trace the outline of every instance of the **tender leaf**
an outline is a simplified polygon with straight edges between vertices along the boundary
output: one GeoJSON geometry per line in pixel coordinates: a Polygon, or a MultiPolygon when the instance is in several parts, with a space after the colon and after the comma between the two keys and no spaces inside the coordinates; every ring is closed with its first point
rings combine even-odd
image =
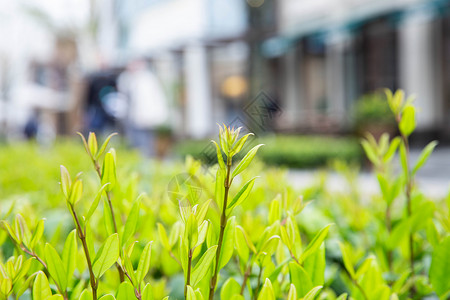
{"type": "Polygon", "coordinates": [[[222,250],[221,251],[219,261],[219,270],[223,268],[228,262],[232,256],[234,249],[235,229],[236,223],[235,218],[233,215],[228,221],[225,228],[223,242],[222,250]]]}
{"type": "Polygon", "coordinates": [[[294,284],[290,284],[290,287],[287,300],[298,300],[297,292],[294,284]]]}
{"type": "Polygon", "coordinates": [[[317,250],[321,245],[325,239],[328,233],[329,229],[332,224],[329,224],[318,232],[313,239],[308,245],[300,257],[300,261],[303,262],[306,258],[317,250]]]}
{"type": "Polygon", "coordinates": [[[212,141],[214,144],[216,148],[217,157],[219,165],[219,167],[223,170],[227,169],[226,168],[222,154],[221,150],[218,144],[214,141],[212,141]]]}
{"type": "Polygon", "coordinates": [[[92,300],[93,298],[92,292],[89,290],[84,290],[81,294],[79,300],[92,300]]]}
{"type": "Polygon", "coordinates": [[[238,294],[239,296],[241,288],[240,284],[233,278],[231,276],[223,285],[221,289],[220,295],[220,299],[231,299],[234,295],[238,294]]]}
{"type": "Polygon", "coordinates": [[[306,272],[303,267],[294,262],[290,262],[292,263],[289,263],[289,273],[290,275],[291,283],[295,285],[297,292],[299,297],[304,297],[313,287],[310,276],[306,272]]]}
{"type": "Polygon", "coordinates": [[[107,145],[109,144],[110,140],[113,136],[117,135],[117,133],[113,133],[109,135],[104,142],[98,152],[95,158],[97,159],[101,157],[106,149],[107,145]]]}
{"type": "Polygon", "coordinates": [[[274,300],[276,299],[274,293],[272,285],[269,279],[267,277],[265,281],[265,282],[259,294],[257,299],[260,300],[274,300]]]}
{"type": "Polygon", "coordinates": [[[61,188],[64,195],[67,200],[68,198],[70,193],[71,185],[72,185],[70,175],[67,169],[62,165],[60,166],[61,180],[61,188]]]}
{"type": "Polygon", "coordinates": [[[355,270],[353,265],[352,260],[350,256],[349,246],[347,244],[339,243],[339,244],[341,251],[344,264],[345,267],[351,278],[355,280],[356,276],[355,270]]]}
{"type": "Polygon", "coordinates": [[[115,158],[113,153],[110,149],[110,151],[106,153],[103,163],[102,172],[102,177],[101,181],[102,185],[106,185],[104,184],[109,183],[111,184],[106,186],[106,191],[108,192],[112,190],[115,185],[116,181],[116,171],[115,158]]]}
{"type": "Polygon", "coordinates": [[[186,300],[197,300],[195,293],[193,289],[190,285],[187,285],[187,287],[186,300]]]}
{"type": "Polygon", "coordinates": [[[52,295],[48,280],[44,273],[41,271],[39,271],[35,279],[33,286],[33,293],[32,291],[33,296],[33,300],[45,300],[52,295]]]}
{"type": "Polygon", "coordinates": [[[215,188],[215,200],[220,210],[221,212],[222,210],[225,192],[225,170],[221,168],[218,168],[216,175],[215,188]]]}
{"type": "Polygon", "coordinates": [[[161,223],[157,223],[158,231],[159,236],[160,240],[161,243],[166,250],[169,251],[172,249],[172,246],[170,245],[168,237],[166,231],[164,227],[161,223]]]}
{"type": "Polygon", "coordinates": [[[208,272],[213,261],[216,256],[217,249],[217,245],[211,247],[205,252],[197,263],[192,272],[191,279],[191,285],[195,288],[200,281],[205,277],[208,272]]]}
{"type": "Polygon", "coordinates": [[[113,295],[109,294],[105,295],[99,298],[99,300],[116,300],[116,299],[113,295]]]}
{"type": "Polygon", "coordinates": [[[310,276],[312,281],[313,285],[318,286],[324,285],[324,279],[326,263],[325,258],[325,248],[323,243],[320,248],[307,258],[304,262],[304,268],[310,276]]]}
{"type": "Polygon", "coordinates": [[[148,282],[145,286],[145,288],[143,290],[141,300],[154,300],[153,292],[152,287],[148,282]]]}
{"type": "Polygon", "coordinates": [[[253,133],[249,133],[245,135],[237,141],[233,148],[230,152],[230,156],[233,156],[241,151],[249,136],[253,135],[253,133]]]}
{"type": "Polygon", "coordinates": [[[29,245],[30,249],[34,249],[36,245],[40,240],[42,237],[44,230],[44,225],[45,219],[41,219],[36,226],[35,230],[34,231],[29,245]]]}
{"type": "Polygon", "coordinates": [[[130,238],[134,235],[136,228],[139,216],[140,206],[140,201],[138,200],[136,201],[135,201],[128,216],[123,232],[122,236],[121,243],[122,246],[126,244],[130,238]]]}
{"type": "Polygon", "coordinates": [[[235,196],[231,202],[227,206],[227,210],[230,211],[235,207],[237,206],[247,199],[254,185],[254,181],[255,181],[257,177],[255,177],[246,183],[241,189],[235,196]]]}
{"type": "Polygon", "coordinates": [[[97,153],[98,149],[98,145],[96,136],[94,132],[89,132],[88,141],[88,145],[90,153],[95,157],[97,153]]]}
{"type": "Polygon", "coordinates": [[[426,162],[438,143],[437,141],[432,141],[423,149],[412,171],[412,174],[415,174],[426,162]]]}
{"type": "Polygon", "coordinates": [[[367,140],[363,140],[362,139],[361,144],[369,160],[376,166],[379,164],[379,160],[374,149],[371,146],[367,140]]]}
{"type": "Polygon", "coordinates": [[[305,295],[303,299],[306,300],[314,300],[322,288],[322,286],[317,286],[312,289],[305,295]]]}
{"type": "Polygon", "coordinates": [[[100,278],[117,260],[119,257],[119,238],[117,232],[109,236],[103,245],[98,252],[97,256],[93,264],[93,271],[96,278],[100,278]]]}
{"type": "Polygon", "coordinates": [[[401,118],[399,125],[400,132],[405,136],[408,137],[414,130],[416,126],[415,113],[415,107],[412,105],[406,105],[403,110],[401,118]]]}
{"type": "Polygon", "coordinates": [[[439,245],[435,247],[433,251],[431,264],[429,273],[431,283],[435,291],[438,296],[442,296],[446,294],[450,291],[450,280],[447,279],[450,273],[450,235],[444,239],[442,241],[439,245]]]}
{"type": "Polygon", "coordinates": [[[77,241],[76,230],[72,230],[66,239],[62,255],[62,259],[66,273],[66,277],[68,280],[68,284],[72,277],[76,267],[77,257],[77,241]]]}
{"type": "Polygon", "coordinates": [[[132,284],[126,281],[123,281],[119,286],[117,293],[117,299],[124,300],[136,300],[136,298],[132,284]]]}
{"type": "Polygon", "coordinates": [[[70,194],[68,200],[69,203],[73,205],[75,205],[80,199],[82,195],[83,188],[82,181],[78,179],[73,183],[70,190],[70,194]]]}
{"type": "Polygon", "coordinates": [[[151,257],[152,241],[145,246],[141,254],[136,274],[136,277],[138,284],[141,284],[149,270],[150,266],[151,257]]]}
{"type": "Polygon", "coordinates": [[[45,254],[45,259],[47,264],[47,268],[50,274],[53,279],[58,285],[62,291],[65,291],[67,286],[67,273],[63,263],[59,255],[52,245],[47,243],[44,250],[45,254]]]}
{"type": "Polygon", "coordinates": [[[103,203],[103,215],[105,227],[106,231],[108,235],[111,235],[116,232],[115,231],[114,222],[111,209],[108,201],[106,198],[104,198],[103,203]]]}
{"type": "Polygon", "coordinates": [[[251,149],[244,157],[239,163],[236,167],[232,173],[232,176],[233,178],[239,174],[246,169],[251,162],[255,156],[258,150],[264,144],[259,144],[251,149]]]}
{"type": "Polygon", "coordinates": [[[99,202],[101,199],[103,193],[107,185],[109,185],[109,183],[103,185],[97,194],[93,201],[85,218],[87,223],[95,211],[98,206],[99,202]]]}

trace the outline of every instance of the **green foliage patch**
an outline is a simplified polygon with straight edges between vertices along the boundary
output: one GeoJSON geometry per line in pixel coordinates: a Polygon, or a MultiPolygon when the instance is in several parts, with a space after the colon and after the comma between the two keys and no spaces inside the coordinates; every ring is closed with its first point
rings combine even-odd
{"type": "MultiPolygon", "coordinates": [[[[187,157],[184,166],[170,165],[146,165],[109,146],[110,136],[100,145],[94,133],[82,138],[85,150],[84,164],[75,159],[70,167],[59,166],[60,193],[49,201],[33,202],[23,205],[22,199],[1,202],[0,261],[0,299],[68,300],[161,299],[274,299],[335,299],[376,300],[437,298],[446,300],[450,294],[449,277],[450,199],[430,199],[419,190],[414,179],[416,173],[426,162],[437,143],[431,142],[415,162],[410,159],[408,138],[415,129],[415,109],[411,99],[404,100],[403,92],[387,93],[388,103],[398,124],[400,135],[391,139],[386,133],[378,140],[369,135],[361,143],[374,168],[380,189],[380,194],[369,196],[361,192],[356,180],[357,172],[342,162],[337,168],[347,179],[348,190],[339,192],[329,190],[322,175],[312,187],[298,191],[287,183],[285,170],[268,168],[254,159],[267,147],[260,144],[247,147],[252,134],[240,136],[240,129],[221,127],[218,140],[212,142],[217,162],[214,166],[205,166],[191,157],[187,157]],[[394,155],[399,155],[400,172],[395,172],[394,155]],[[84,166],[87,173],[76,173],[84,166]]],[[[53,185],[50,174],[45,184],[53,185]]]]}

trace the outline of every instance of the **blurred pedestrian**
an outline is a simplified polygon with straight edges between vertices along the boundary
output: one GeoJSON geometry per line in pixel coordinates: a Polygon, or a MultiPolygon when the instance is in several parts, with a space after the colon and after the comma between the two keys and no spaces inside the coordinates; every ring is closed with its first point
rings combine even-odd
{"type": "Polygon", "coordinates": [[[126,96],[128,100],[127,134],[130,141],[133,146],[138,148],[145,156],[153,156],[155,153],[155,132],[157,128],[167,125],[169,116],[169,110],[166,97],[162,87],[158,79],[150,69],[145,60],[135,60],[130,63],[122,74],[118,77],[118,90],[126,96]]]}

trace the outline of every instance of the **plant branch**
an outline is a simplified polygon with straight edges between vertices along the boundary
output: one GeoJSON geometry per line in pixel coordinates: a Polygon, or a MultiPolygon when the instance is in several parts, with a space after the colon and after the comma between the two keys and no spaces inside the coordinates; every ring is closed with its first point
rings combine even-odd
{"type": "Polygon", "coordinates": [[[192,261],[193,251],[194,250],[190,249],[188,255],[188,265],[186,281],[184,292],[186,298],[187,296],[187,286],[190,285],[190,281],[191,273],[192,261]]]}
{"type": "Polygon", "coordinates": [[[249,277],[250,277],[252,269],[252,264],[251,261],[247,268],[244,274],[243,282],[241,287],[240,294],[241,295],[243,295],[245,288],[247,282],[249,277]]]}
{"type": "Polygon", "coordinates": [[[90,276],[90,283],[92,290],[93,296],[93,300],[97,300],[97,293],[98,283],[93,272],[92,262],[90,256],[89,251],[86,240],[85,230],[83,230],[80,223],[76,213],[74,209],[73,205],[68,206],[70,207],[75,223],[79,239],[81,240],[86,259],[90,276]]]}
{"type": "Polygon", "coordinates": [[[224,233],[227,221],[226,210],[228,202],[228,198],[229,190],[231,184],[230,177],[232,161],[231,157],[227,154],[227,172],[226,179],[224,184],[225,188],[224,198],[222,211],[220,225],[220,229],[218,245],[216,253],[216,258],[214,274],[212,278],[210,283],[209,300],[214,300],[214,293],[217,282],[218,272],[219,274],[219,268],[220,256],[222,248],[224,233]]]}

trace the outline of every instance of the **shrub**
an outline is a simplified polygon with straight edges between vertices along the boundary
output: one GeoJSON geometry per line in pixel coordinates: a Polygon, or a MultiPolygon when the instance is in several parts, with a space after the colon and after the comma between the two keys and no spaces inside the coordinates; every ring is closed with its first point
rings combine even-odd
{"type": "Polygon", "coordinates": [[[450,198],[435,202],[421,194],[414,182],[414,176],[432,152],[437,143],[430,143],[414,163],[409,159],[408,138],[415,128],[415,109],[400,92],[388,93],[389,104],[398,121],[400,136],[391,140],[385,135],[378,141],[370,137],[361,143],[369,158],[374,164],[381,193],[364,202],[358,190],[353,171],[341,164],[338,168],[345,174],[351,189],[347,192],[328,191],[322,177],[316,185],[303,191],[304,199],[287,182],[281,170],[261,169],[252,162],[261,144],[244,151],[249,134],[239,138],[239,129],[221,128],[218,142],[213,143],[218,164],[204,169],[199,161],[187,157],[183,173],[174,177],[172,183],[161,188],[161,176],[154,176],[149,195],[138,195],[136,187],[147,185],[146,181],[117,171],[123,167],[114,149],[108,149],[108,139],[99,147],[94,134],[83,140],[93,172],[88,176],[81,174],[72,176],[66,167],[60,166],[61,195],[59,204],[35,203],[33,207],[43,206],[48,220],[37,218],[35,210],[21,207],[2,208],[0,279],[0,299],[169,299],[264,299],[347,299],[367,300],[414,299],[435,296],[445,299],[450,295],[448,276],[450,261],[450,198]],[[392,157],[399,152],[401,172],[395,174],[392,157]],[[238,152],[244,152],[241,159],[235,162],[238,152]],[[54,215],[67,215],[56,220],[54,215]]]}
{"type": "MultiPolygon", "coordinates": [[[[263,162],[270,165],[287,166],[291,168],[310,168],[326,166],[331,160],[341,160],[347,162],[362,162],[362,151],[357,139],[344,137],[316,136],[289,136],[279,135],[277,136],[270,136],[256,139],[255,143],[261,143],[266,145],[261,150],[259,157],[263,162]]],[[[190,155],[198,159],[203,159],[205,153],[209,153],[208,142],[202,140],[200,141],[186,141],[177,145],[177,152],[183,156],[190,155]]]]}

